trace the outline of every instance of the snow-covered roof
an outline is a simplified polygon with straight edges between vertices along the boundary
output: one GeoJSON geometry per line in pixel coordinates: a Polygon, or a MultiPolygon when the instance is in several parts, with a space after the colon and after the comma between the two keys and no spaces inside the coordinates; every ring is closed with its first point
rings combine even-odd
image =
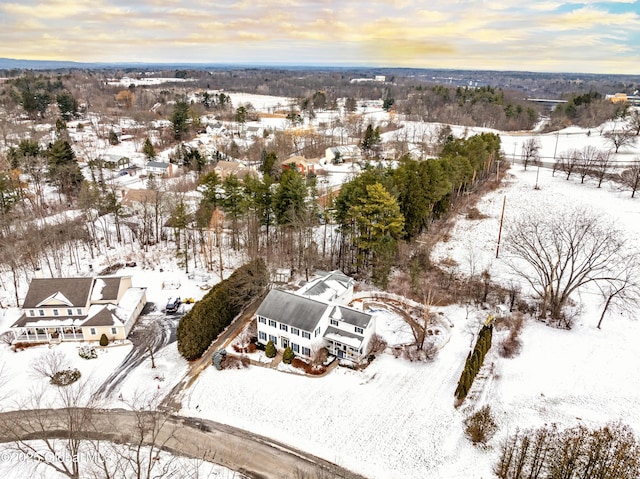
{"type": "Polygon", "coordinates": [[[80,326],[84,323],[86,316],[56,317],[31,317],[23,314],[10,328],[17,328],[32,327],[43,328],[67,326],[80,326]]]}
{"type": "Polygon", "coordinates": [[[118,304],[115,313],[122,319],[126,321],[133,313],[146,293],[146,288],[136,287],[131,287],[126,290],[118,304]]]}
{"type": "Polygon", "coordinates": [[[300,295],[324,300],[331,301],[338,297],[343,295],[353,284],[354,280],[340,271],[336,270],[329,273],[325,273],[323,276],[308,283],[299,289],[296,293],[300,295]]]}
{"type": "Polygon", "coordinates": [[[359,349],[361,346],[364,338],[357,334],[348,332],[338,329],[334,327],[329,327],[324,335],[324,339],[336,341],[342,344],[345,344],[354,348],[359,349]]]}

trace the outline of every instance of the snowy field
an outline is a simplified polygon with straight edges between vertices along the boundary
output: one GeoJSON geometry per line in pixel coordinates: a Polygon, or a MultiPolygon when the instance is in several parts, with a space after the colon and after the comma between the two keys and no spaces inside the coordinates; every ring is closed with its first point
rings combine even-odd
{"type": "MultiPolygon", "coordinates": [[[[636,344],[640,334],[640,325],[635,319],[609,314],[601,330],[595,329],[600,313],[597,297],[586,295],[583,313],[572,331],[557,330],[532,320],[523,328],[523,352],[515,359],[505,359],[492,352],[484,364],[494,367],[495,376],[474,386],[480,398],[477,404],[466,403],[458,410],[453,407],[453,393],[471,342],[471,327],[487,317],[488,311],[474,311],[468,321],[463,307],[447,307],[444,317],[453,322],[452,337],[433,363],[417,364],[385,355],[360,373],[340,368],[324,378],[304,378],[255,367],[240,371],[217,371],[208,368],[185,398],[183,414],[206,417],[282,440],[374,478],[438,477],[444,478],[492,477],[491,468],[497,458],[499,442],[513,430],[547,424],[600,426],[610,421],[623,420],[640,433],[640,377],[629,373],[638,360],[636,344]],[[462,421],[467,413],[486,402],[491,405],[501,428],[487,450],[476,449],[464,438],[462,421]]],[[[495,255],[499,216],[505,194],[511,215],[520,214],[524,207],[547,210],[587,204],[614,215],[620,225],[629,224],[628,232],[636,236],[640,225],[638,204],[625,192],[568,182],[545,169],[541,174],[542,190],[534,190],[535,171],[524,172],[516,165],[503,188],[487,196],[477,207],[490,218],[482,221],[467,221],[461,217],[450,241],[438,245],[436,256],[453,256],[461,265],[468,264],[469,238],[473,238],[475,267],[490,266],[492,271],[508,271],[495,255]]],[[[395,334],[392,328],[385,327],[386,336],[395,334]]]]}

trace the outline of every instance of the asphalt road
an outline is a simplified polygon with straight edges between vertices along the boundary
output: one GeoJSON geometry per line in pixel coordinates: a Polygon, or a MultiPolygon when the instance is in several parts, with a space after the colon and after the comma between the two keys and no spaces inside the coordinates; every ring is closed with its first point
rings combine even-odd
{"type": "Polygon", "coordinates": [[[320,458],[272,439],[209,420],[177,416],[156,411],[90,410],[78,408],[47,410],[24,410],[0,413],[0,443],[13,442],[17,439],[54,438],[69,439],[69,435],[77,437],[90,437],[94,440],[105,440],[126,443],[136,436],[140,424],[144,424],[147,431],[155,429],[157,434],[147,434],[145,442],[178,455],[211,461],[238,472],[250,478],[271,479],[327,478],[360,479],[364,477],[320,458]]]}

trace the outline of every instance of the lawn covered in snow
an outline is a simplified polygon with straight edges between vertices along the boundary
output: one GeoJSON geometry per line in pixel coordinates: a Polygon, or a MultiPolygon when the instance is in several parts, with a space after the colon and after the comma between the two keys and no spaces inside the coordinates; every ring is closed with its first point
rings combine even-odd
{"type": "MultiPolygon", "coordinates": [[[[477,397],[454,409],[453,393],[471,343],[471,332],[491,311],[473,311],[467,320],[465,307],[446,307],[445,318],[453,323],[451,339],[433,362],[420,364],[385,355],[375,360],[366,370],[358,372],[340,368],[323,378],[306,378],[254,366],[244,370],[217,371],[209,367],[185,397],[182,414],[202,416],[256,432],[300,447],[372,478],[441,477],[453,478],[492,477],[491,469],[498,456],[500,442],[516,429],[555,423],[562,427],[580,424],[596,427],[611,421],[624,421],[640,435],[640,378],[632,372],[638,360],[637,341],[640,336],[640,324],[634,319],[611,312],[605,319],[602,330],[596,329],[601,303],[596,295],[587,291],[579,297],[584,307],[572,331],[558,330],[529,319],[522,333],[523,348],[520,355],[512,359],[501,358],[494,348],[485,361],[486,370],[492,367],[495,374],[475,383],[472,396],[477,397]],[[473,447],[463,434],[463,417],[486,403],[490,404],[501,428],[486,450],[473,447]]],[[[498,229],[503,200],[507,197],[505,221],[528,210],[551,212],[582,205],[609,217],[635,241],[640,227],[638,202],[609,184],[601,189],[552,175],[550,170],[540,170],[538,190],[534,189],[536,170],[525,171],[514,165],[503,187],[486,196],[477,207],[487,218],[483,220],[467,220],[462,214],[449,240],[436,246],[433,259],[451,257],[458,262],[461,272],[489,268],[495,281],[510,280],[509,269],[504,263],[505,255],[495,258],[498,229]]],[[[386,337],[395,334],[380,316],[386,337]]],[[[497,334],[493,344],[499,344],[501,333],[497,334]]]]}

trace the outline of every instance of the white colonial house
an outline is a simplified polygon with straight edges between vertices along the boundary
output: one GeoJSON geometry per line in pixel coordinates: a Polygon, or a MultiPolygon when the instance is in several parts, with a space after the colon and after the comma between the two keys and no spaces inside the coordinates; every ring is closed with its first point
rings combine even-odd
{"type": "Polygon", "coordinates": [[[93,278],[89,277],[69,278],[36,278],[32,280],[22,307],[23,315],[10,327],[14,334],[14,342],[73,341],[98,341],[103,333],[110,340],[125,340],[146,303],[146,289],[132,286],[131,276],[103,276],[93,278]]]}
{"type": "Polygon", "coordinates": [[[291,347],[296,355],[310,360],[317,349],[325,347],[329,354],[346,361],[356,363],[363,359],[369,352],[369,343],[375,331],[375,324],[371,315],[347,306],[353,294],[353,280],[337,270],[303,286],[296,293],[272,288],[256,312],[258,342],[265,345],[270,339],[279,350],[291,347]]]}

